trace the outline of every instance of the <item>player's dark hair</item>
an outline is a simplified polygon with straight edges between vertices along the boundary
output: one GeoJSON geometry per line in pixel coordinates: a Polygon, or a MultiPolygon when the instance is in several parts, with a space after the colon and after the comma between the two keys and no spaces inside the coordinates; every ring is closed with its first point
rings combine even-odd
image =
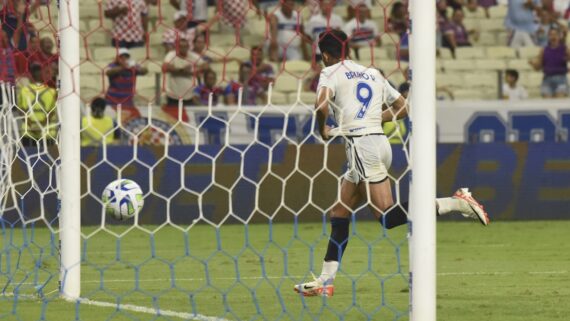
{"type": "Polygon", "coordinates": [[[519,78],[519,74],[518,71],[517,71],[513,69],[507,69],[506,71],[506,75],[509,76],[513,77],[515,80],[516,82],[519,78]]]}
{"type": "Polygon", "coordinates": [[[93,109],[104,110],[106,107],[106,100],[100,97],[96,97],[98,98],[93,99],[91,103],[91,109],[93,109]]]}
{"type": "Polygon", "coordinates": [[[330,30],[324,32],[319,35],[319,40],[318,45],[321,53],[325,53],[329,54],[332,58],[340,59],[344,58],[347,54],[347,41],[348,37],[343,31],[337,30],[330,30]]]}

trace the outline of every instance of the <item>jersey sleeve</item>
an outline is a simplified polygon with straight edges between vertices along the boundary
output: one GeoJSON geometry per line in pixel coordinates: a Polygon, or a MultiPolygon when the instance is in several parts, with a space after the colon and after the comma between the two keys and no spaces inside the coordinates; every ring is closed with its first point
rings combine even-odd
{"type": "Polygon", "coordinates": [[[388,106],[392,105],[401,95],[395,88],[394,89],[386,79],[384,82],[384,93],[385,101],[388,106]]]}
{"type": "Polygon", "coordinates": [[[319,79],[319,81],[317,87],[317,93],[324,87],[330,89],[332,92],[332,96],[335,96],[336,90],[336,80],[332,71],[330,70],[323,69],[320,74],[319,79]]]}

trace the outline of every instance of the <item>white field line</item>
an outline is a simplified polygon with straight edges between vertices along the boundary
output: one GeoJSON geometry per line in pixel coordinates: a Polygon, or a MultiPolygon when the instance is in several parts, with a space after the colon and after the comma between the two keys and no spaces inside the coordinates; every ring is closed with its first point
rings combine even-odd
{"type": "MultiPolygon", "coordinates": [[[[570,272],[566,270],[561,270],[557,271],[522,271],[518,272],[510,271],[492,271],[470,272],[441,272],[437,273],[437,276],[447,277],[460,276],[498,276],[522,274],[537,275],[552,275],[567,274],[570,272]]],[[[239,277],[240,280],[250,280],[273,279],[296,279],[300,280],[308,276],[306,275],[285,275],[281,276],[268,276],[264,277],[260,276],[239,277]]],[[[118,283],[130,283],[135,282],[135,279],[103,279],[102,284],[118,283]]],[[[171,282],[171,278],[153,278],[151,279],[140,279],[136,282],[148,283],[159,282],[171,282]]],[[[206,278],[175,278],[175,281],[206,281],[206,278]]],[[[211,277],[210,281],[221,280],[235,280],[235,277],[211,277]]],[[[95,280],[83,280],[81,284],[97,284],[101,283],[101,279],[95,280]]],[[[360,274],[343,274],[347,277],[357,278],[363,275],[360,274]]],[[[385,277],[398,274],[378,274],[382,277],[385,277]]],[[[19,284],[26,285],[31,285],[36,283],[26,282],[19,284]]],[[[364,278],[370,278],[370,275],[365,275],[364,278]]]]}
{"type": "MultiPolygon", "coordinates": [[[[130,304],[124,304],[100,301],[92,300],[84,298],[81,298],[77,300],[64,300],[70,303],[74,303],[78,302],[82,304],[106,308],[113,308],[113,309],[160,316],[173,317],[186,320],[203,321],[231,321],[224,318],[214,317],[193,313],[180,312],[169,310],[165,310],[158,308],[152,308],[130,304]]],[[[19,294],[18,298],[33,300],[39,300],[38,296],[23,294],[19,294]]],[[[0,296],[9,297],[14,297],[15,295],[11,293],[5,293],[0,296]]]]}
{"type": "MultiPolygon", "coordinates": [[[[476,248],[480,247],[484,248],[497,247],[508,247],[512,245],[509,243],[498,243],[494,244],[472,244],[468,245],[462,244],[462,246],[476,248]]],[[[88,250],[88,255],[93,255],[116,254],[118,251],[104,251],[88,250]]],[[[161,249],[155,251],[158,253],[184,253],[184,249],[161,249]]],[[[134,250],[123,250],[121,249],[120,253],[130,254],[131,253],[144,253],[151,250],[149,247],[144,249],[134,250]]],[[[223,250],[227,252],[236,251],[242,250],[242,247],[236,248],[229,248],[224,247],[223,250]]],[[[350,246],[351,249],[368,249],[368,246],[350,246]]],[[[401,244],[403,247],[406,243],[405,242],[401,244]]],[[[324,250],[325,245],[321,246],[324,250]]],[[[445,244],[437,246],[446,246],[445,244]]]]}
{"type": "Polygon", "coordinates": [[[207,321],[230,321],[227,319],[221,318],[208,316],[200,314],[189,313],[173,311],[169,310],[164,310],[157,308],[152,308],[141,306],[129,304],[119,304],[115,303],[92,300],[83,298],[79,299],[79,303],[93,306],[109,308],[113,308],[119,310],[135,312],[139,313],[150,314],[158,316],[163,316],[179,318],[186,320],[207,321]]]}

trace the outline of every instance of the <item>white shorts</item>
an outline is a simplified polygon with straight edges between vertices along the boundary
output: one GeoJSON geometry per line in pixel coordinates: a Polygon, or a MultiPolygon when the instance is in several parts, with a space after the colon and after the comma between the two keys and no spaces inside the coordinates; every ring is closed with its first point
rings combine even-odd
{"type": "Polygon", "coordinates": [[[373,134],[364,136],[350,137],[346,137],[346,150],[348,163],[348,167],[347,171],[344,175],[344,179],[356,184],[362,181],[373,183],[378,183],[385,180],[388,176],[388,169],[390,168],[392,159],[392,151],[389,141],[385,135],[381,134],[373,134]]]}

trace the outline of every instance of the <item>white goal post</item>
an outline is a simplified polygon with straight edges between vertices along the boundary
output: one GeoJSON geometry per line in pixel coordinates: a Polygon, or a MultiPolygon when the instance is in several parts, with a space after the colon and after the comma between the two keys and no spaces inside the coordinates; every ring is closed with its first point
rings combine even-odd
{"type": "Polygon", "coordinates": [[[58,106],[57,110],[61,125],[59,138],[61,163],[59,175],[60,181],[59,185],[60,211],[59,216],[61,264],[60,269],[60,293],[63,298],[69,300],[76,300],[80,298],[81,250],[81,208],[80,185],[80,123],[81,119],[80,102],[79,65],[80,61],[79,50],[79,4],[79,0],[59,0],[59,37],[60,51],[59,70],[60,80],[58,106]]]}
{"type": "Polygon", "coordinates": [[[410,181],[410,238],[409,242],[410,250],[410,321],[436,321],[436,218],[434,214],[434,202],[436,195],[436,141],[435,52],[435,30],[436,22],[435,1],[410,0],[410,38],[411,78],[413,85],[411,92],[411,163],[412,173],[410,181]]]}

